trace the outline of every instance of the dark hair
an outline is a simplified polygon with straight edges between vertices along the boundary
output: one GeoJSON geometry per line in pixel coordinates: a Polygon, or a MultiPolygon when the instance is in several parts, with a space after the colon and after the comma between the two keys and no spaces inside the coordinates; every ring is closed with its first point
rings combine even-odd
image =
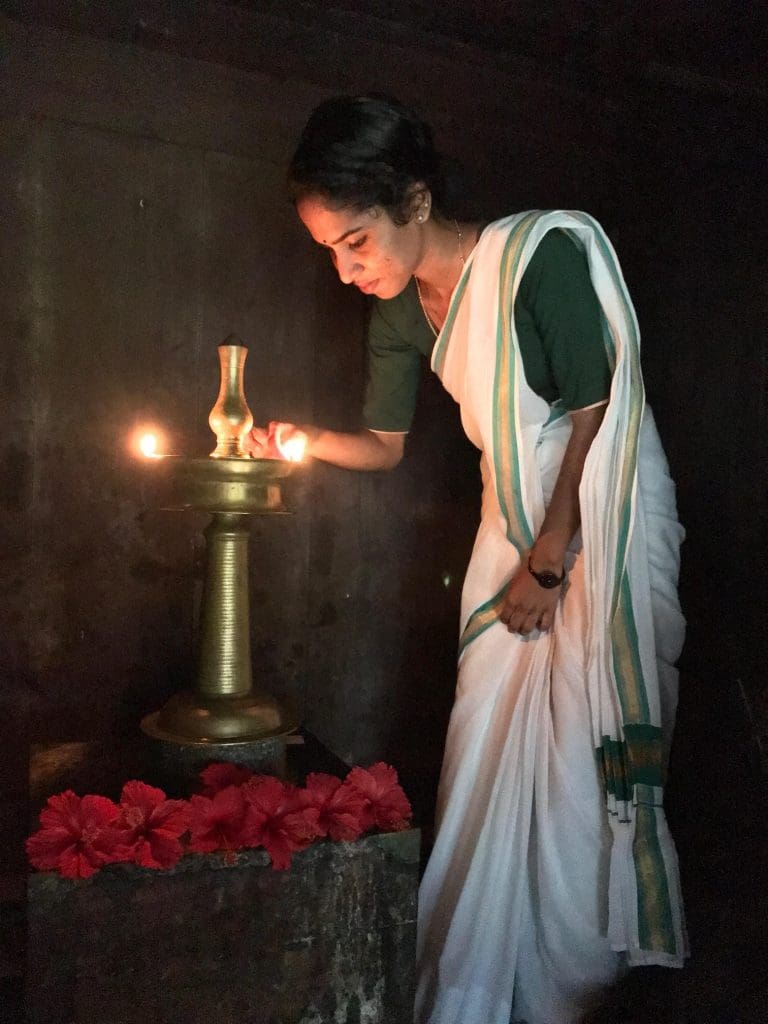
{"type": "Polygon", "coordinates": [[[375,206],[382,206],[397,225],[407,223],[411,215],[410,195],[414,184],[422,182],[430,189],[433,206],[443,215],[450,215],[452,202],[445,163],[435,150],[431,129],[410,110],[395,100],[379,95],[333,97],[323,102],[313,111],[302,133],[288,173],[289,191],[294,202],[307,195],[319,195],[340,205],[363,209],[375,206]]]}

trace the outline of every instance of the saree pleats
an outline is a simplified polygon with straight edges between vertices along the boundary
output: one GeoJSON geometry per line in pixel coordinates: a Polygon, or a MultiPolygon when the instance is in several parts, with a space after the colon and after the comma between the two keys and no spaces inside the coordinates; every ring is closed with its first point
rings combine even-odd
{"type": "Polygon", "coordinates": [[[675,514],[674,491],[649,410],[644,408],[637,327],[615,258],[599,227],[583,214],[528,214],[498,222],[485,230],[460,280],[433,356],[433,367],[458,402],[467,434],[482,452],[483,494],[481,522],[463,590],[459,674],[439,791],[437,839],[420,892],[418,1021],[433,1024],[576,1024],[625,962],[679,964],[686,953],[676,858],[660,802],[676,691],[675,661],[681,647],[683,624],[675,592],[681,531],[675,514]],[[512,316],[515,293],[527,261],[546,230],[566,229],[587,255],[596,292],[603,308],[605,343],[614,371],[611,400],[586,465],[581,489],[582,527],[567,556],[568,581],[551,631],[511,636],[497,618],[504,589],[539,530],[570,433],[570,417],[537,396],[525,382],[512,316]]]}

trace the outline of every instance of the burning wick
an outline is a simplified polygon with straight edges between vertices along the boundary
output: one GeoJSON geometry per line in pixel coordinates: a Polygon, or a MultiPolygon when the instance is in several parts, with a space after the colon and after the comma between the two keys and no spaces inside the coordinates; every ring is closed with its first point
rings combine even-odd
{"type": "Polygon", "coordinates": [[[161,454],[158,450],[159,444],[158,436],[153,433],[145,433],[139,438],[138,445],[140,451],[143,456],[147,458],[162,458],[161,454]]]}
{"type": "Polygon", "coordinates": [[[275,442],[279,452],[286,461],[299,462],[303,460],[307,445],[308,437],[302,432],[298,432],[293,436],[283,440],[281,426],[276,429],[275,436],[275,442]]]}

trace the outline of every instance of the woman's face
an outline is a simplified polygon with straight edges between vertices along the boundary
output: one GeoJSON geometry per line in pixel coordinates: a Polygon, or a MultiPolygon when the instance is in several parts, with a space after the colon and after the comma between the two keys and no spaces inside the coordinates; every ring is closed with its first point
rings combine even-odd
{"type": "Polygon", "coordinates": [[[350,207],[331,208],[321,196],[306,196],[297,202],[297,212],[315,241],[329,250],[331,258],[342,282],[355,285],[366,294],[374,294],[380,298],[391,298],[402,292],[422,259],[424,242],[423,225],[413,219],[404,226],[397,226],[384,209],[377,206],[362,212],[350,207]]]}

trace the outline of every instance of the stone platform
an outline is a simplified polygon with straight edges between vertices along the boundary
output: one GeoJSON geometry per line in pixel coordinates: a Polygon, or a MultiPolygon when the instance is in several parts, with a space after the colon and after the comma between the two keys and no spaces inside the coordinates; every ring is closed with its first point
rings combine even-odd
{"type": "MultiPolygon", "coordinates": [[[[320,841],[295,856],[289,871],[274,871],[264,851],[246,851],[230,866],[218,855],[188,856],[172,869],[157,872],[122,864],[109,866],[86,881],[72,881],[42,872],[28,877],[27,1024],[330,1024],[410,1024],[413,999],[416,912],[420,835],[414,828],[405,832],[370,835],[350,844],[320,841]]],[[[50,773],[60,777],[61,752],[48,755],[50,773]]],[[[315,761],[311,746],[295,752],[298,761],[315,761]]],[[[78,791],[106,792],[89,786],[78,791]]]]}

